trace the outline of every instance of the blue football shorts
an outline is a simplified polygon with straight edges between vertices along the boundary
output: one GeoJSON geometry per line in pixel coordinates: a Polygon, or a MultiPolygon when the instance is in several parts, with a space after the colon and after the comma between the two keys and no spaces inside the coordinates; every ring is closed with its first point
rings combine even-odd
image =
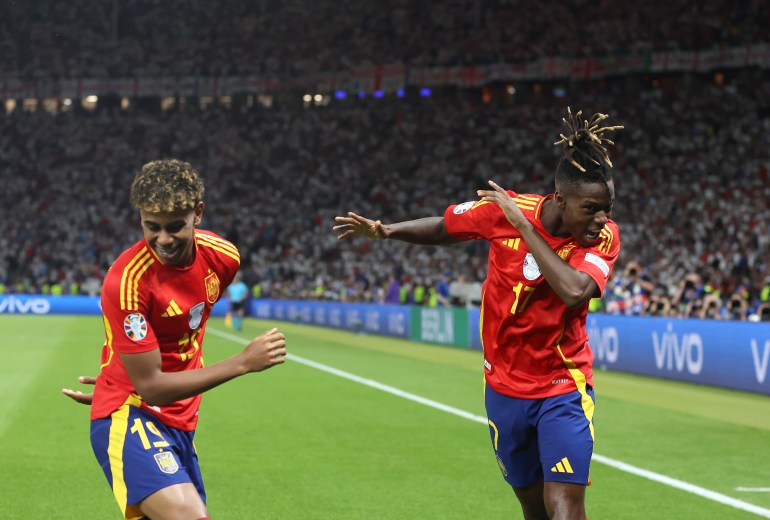
{"type": "Polygon", "coordinates": [[[563,395],[538,399],[520,399],[502,395],[486,384],[485,399],[491,439],[498,464],[505,480],[513,487],[527,487],[539,481],[589,484],[589,469],[594,443],[593,413],[595,400],[593,390],[586,385],[583,393],[577,390],[563,395]]]}
{"type": "Polygon", "coordinates": [[[119,505],[126,518],[131,520],[143,518],[137,504],[157,491],[172,485],[189,482],[193,483],[205,504],[206,497],[196,451],[193,443],[194,431],[182,431],[165,425],[155,416],[134,406],[124,405],[108,418],[93,420],[91,424],[91,444],[97,459],[103,470],[119,505]]]}

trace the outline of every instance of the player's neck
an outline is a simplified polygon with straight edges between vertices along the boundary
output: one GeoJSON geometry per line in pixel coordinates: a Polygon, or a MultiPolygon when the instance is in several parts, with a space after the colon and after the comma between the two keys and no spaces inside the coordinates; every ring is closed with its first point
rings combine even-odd
{"type": "Polygon", "coordinates": [[[569,232],[564,226],[560,210],[554,198],[550,198],[543,203],[543,204],[540,216],[540,220],[545,231],[550,235],[554,237],[564,237],[569,236],[569,232]]]}

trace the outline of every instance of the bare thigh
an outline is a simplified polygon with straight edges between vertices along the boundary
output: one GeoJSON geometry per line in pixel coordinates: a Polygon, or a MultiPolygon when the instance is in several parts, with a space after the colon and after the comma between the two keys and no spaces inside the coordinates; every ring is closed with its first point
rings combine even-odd
{"type": "Polygon", "coordinates": [[[516,495],[521,505],[525,520],[549,520],[544,500],[544,484],[542,480],[532,485],[525,487],[517,487],[513,488],[516,495]]]}
{"type": "Polygon", "coordinates": [[[190,483],[171,485],[154,493],[141,502],[139,506],[143,514],[147,516],[152,520],[195,520],[209,516],[207,509],[194,485],[190,483]]]}
{"type": "Polygon", "coordinates": [[[547,511],[551,520],[586,520],[585,507],[585,490],[586,486],[580,484],[557,482],[546,482],[544,486],[544,500],[547,511]]]}

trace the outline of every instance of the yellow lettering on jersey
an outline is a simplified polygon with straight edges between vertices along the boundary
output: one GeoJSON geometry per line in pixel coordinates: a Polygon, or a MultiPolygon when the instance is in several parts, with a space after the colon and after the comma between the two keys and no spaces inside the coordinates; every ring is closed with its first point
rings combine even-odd
{"type": "Polygon", "coordinates": [[[197,340],[197,335],[200,329],[196,329],[191,333],[185,333],[178,343],[180,346],[179,352],[182,362],[185,362],[193,358],[200,348],[200,346],[197,340]],[[191,345],[193,349],[187,349],[191,345]]]}
{"type": "Polygon", "coordinates": [[[523,312],[529,299],[537,287],[532,286],[525,286],[520,282],[516,285],[512,289],[516,297],[510,311],[511,314],[516,314],[516,312],[523,312]],[[519,309],[519,302],[521,301],[522,291],[527,294],[522,303],[519,309]]]}

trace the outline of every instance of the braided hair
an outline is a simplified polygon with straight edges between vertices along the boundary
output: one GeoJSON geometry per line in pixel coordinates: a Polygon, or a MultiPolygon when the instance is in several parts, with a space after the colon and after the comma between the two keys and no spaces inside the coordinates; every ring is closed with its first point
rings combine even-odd
{"type": "Polygon", "coordinates": [[[557,167],[556,176],[557,183],[564,182],[572,184],[585,183],[603,183],[609,194],[608,183],[611,179],[610,169],[612,165],[606,146],[615,144],[603,134],[624,128],[623,126],[598,126],[601,122],[610,116],[598,112],[589,119],[583,119],[582,110],[574,114],[568,106],[568,116],[562,120],[566,128],[566,134],[560,134],[561,139],[553,144],[562,145],[564,154],[557,167]]]}

